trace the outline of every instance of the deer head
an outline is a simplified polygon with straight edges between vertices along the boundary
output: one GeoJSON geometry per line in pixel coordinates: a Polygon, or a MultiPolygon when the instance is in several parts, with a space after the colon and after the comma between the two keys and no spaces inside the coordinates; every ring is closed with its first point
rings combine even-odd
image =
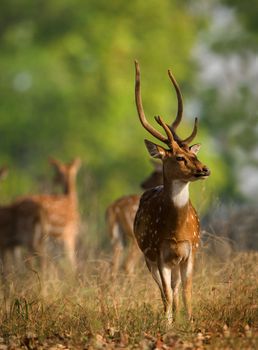
{"type": "Polygon", "coordinates": [[[81,165],[81,161],[79,158],[75,158],[74,160],[67,164],[65,164],[56,159],[49,157],[49,163],[54,167],[55,171],[54,181],[56,184],[60,184],[64,187],[66,195],[69,191],[70,193],[70,188],[75,182],[76,176],[79,169],[81,165]]]}
{"type": "Polygon", "coordinates": [[[156,122],[165,130],[166,137],[150,125],[145,116],[142,104],[140,84],[140,70],[138,62],[135,61],[136,74],[135,93],[136,104],[139,118],[142,125],[150,134],[160,141],[164,143],[166,147],[159,145],[148,140],[145,140],[145,144],[150,155],[154,158],[158,158],[162,160],[163,164],[164,183],[169,178],[173,178],[181,180],[185,182],[194,181],[198,179],[204,179],[210,175],[210,170],[197,159],[197,154],[200,148],[200,144],[189,145],[197,134],[197,127],[198,119],[195,117],[194,129],[188,138],[182,139],[177,135],[176,130],[182,120],[183,110],[183,105],[182,96],[178,85],[170,70],[168,72],[170,78],[176,91],[178,103],[178,107],[177,116],[170,126],[165,123],[160,116],[155,117],[156,122]]]}

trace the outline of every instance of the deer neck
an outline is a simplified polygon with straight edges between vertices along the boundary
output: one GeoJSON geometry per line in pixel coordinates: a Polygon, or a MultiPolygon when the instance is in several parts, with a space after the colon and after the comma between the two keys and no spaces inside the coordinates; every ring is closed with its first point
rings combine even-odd
{"type": "Polygon", "coordinates": [[[188,207],[189,199],[189,182],[181,181],[183,180],[173,179],[166,179],[166,177],[164,177],[164,192],[166,196],[167,199],[175,209],[180,210],[180,209],[188,207]]]}
{"type": "Polygon", "coordinates": [[[74,205],[76,208],[78,202],[76,186],[75,182],[70,180],[71,181],[68,181],[64,188],[64,193],[70,200],[74,205]]]}
{"type": "Polygon", "coordinates": [[[164,199],[167,215],[167,219],[169,223],[170,230],[173,232],[173,236],[177,239],[182,239],[181,233],[182,229],[187,222],[189,207],[189,183],[179,180],[171,179],[168,181],[164,181],[164,188],[163,186],[164,192],[164,199]]]}

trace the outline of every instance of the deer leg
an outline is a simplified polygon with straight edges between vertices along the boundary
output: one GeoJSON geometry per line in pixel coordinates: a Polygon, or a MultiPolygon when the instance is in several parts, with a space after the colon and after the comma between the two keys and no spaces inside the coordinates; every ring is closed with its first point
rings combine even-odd
{"type": "Polygon", "coordinates": [[[149,270],[152,275],[153,278],[157,284],[160,290],[161,295],[163,303],[164,305],[165,301],[165,297],[162,285],[162,282],[158,267],[156,263],[156,262],[149,261],[146,257],[146,264],[149,270]]]}
{"type": "Polygon", "coordinates": [[[128,274],[132,274],[134,270],[134,268],[136,264],[139,259],[140,255],[139,250],[137,246],[135,241],[131,240],[129,248],[129,250],[125,263],[125,269],[128,274]]]}
{"type": "MultiPolygon", "coordinates": [[[[167,301],[166,296],[164,292],[161,276],[157,265],[156,262],[152,262],[150,261],[146,258],[146,264],[148,268],[151,273],[154,280],[157,284],[160,290],[162,301],[164,306],[164,310],[166,314],[166,309],[167,301]]],[[[168,322],[171,323],[172,319],[172,314],[170,318],[168,316],[168,322]]]]}
{"type": "Polygon", "coordinates": [[[181,282],[180,269],[178,265],[177,265],[173,267],[172,266],[171,277],[171,285],[173,292],[173,311],[176,318],[177,312],[178,314],[179,298],[179,289],[181,282]]]}
{"type": "Polygon", "coordinates": [[[123,244],[122,242],[120,228],[118,224],[115,224],[112,229],[112,246],[113,252],[112,263],[112,274],[114,277],[117,273],[119,269],[122,251],[123,251],[123,244]]]}
{"type": "Polygon", "coordinates": [[[121,256],[123,250],[123,246],[120,241],[116,241],[113,245],[113,250],[112,265],[112,274],[114,277],[117,273],[119,269],[120,264],[121,256]]]}
{"type": "Polygon", "coordinates": [[[69,237],[68,239],[64,240],[64,243],[66,254],[71,264],[72,269],[75,271],[76,267],[75,249],[75,241],[73,237],[69,237]]]}
{"type": "Polygon", "coordinates": [[[173,295],[171,285],[171,268],[160,262],[159,261],[158,267],[162,283],[162,287],[165,299],[163,301],[165,314],[169,324],[172,322],[173,318],[172,311],[173,295]]]}
{"type": "Polygon", "coordinates": [[[193,257],[191,252],[188,258],[185,262],[181,262],[180,265],[180,269],[182,282],[183,290],[183,300],[185,307],[188,319],[191,321],[192,317],[192,306],[191,302],[192,296],[192,283],[193,263],[193,257]]]}

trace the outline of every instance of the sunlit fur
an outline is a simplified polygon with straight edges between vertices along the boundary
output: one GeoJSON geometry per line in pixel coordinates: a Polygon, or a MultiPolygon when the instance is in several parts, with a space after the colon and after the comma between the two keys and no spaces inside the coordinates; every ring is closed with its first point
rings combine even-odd
{"type": "Polygon", "coordinates": [[[169,321],[172,321],[172,302],[175,313],[178,308],[178,288],[181,280],[183,284],[183,297],[188,317],[191,318],[192,313],[191,304],[192,274],[195,250],[198,246],[200,238],[200,231],[199,220],[195,210],[189,199],[189,183],[209,175],[209,170],[197,159],[196,152],[196,146],[191,152],[191,148],[185,147],[181,147],[175,143],[172,148],[168,150],[147,140],[146,145],[151,155],[162,159],[163,163],[163,169],[164,185],[147,191],[142,196],[135,220],[134,231],[137,242],[145,257],[147,265],[160,289],[166,314],[169,321]]]}

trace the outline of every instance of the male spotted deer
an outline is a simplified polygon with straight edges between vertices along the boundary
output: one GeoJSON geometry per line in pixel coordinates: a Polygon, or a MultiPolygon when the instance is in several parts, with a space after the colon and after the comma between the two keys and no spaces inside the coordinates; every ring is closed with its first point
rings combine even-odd
{"type": "Polygon", "coordinates": [[[183,299],[189,320],[192,316],[191,299],[193,266],[195,252],[199,245],[200,233],[199,220],[196,212],[189,198],[189,183],[201,179],[207,178],[210,174],[210,170],[198,160],[196,155],[200,148],[199,144],[188,146],[197,134],[197,117],[195,121],[194,128],[190,136],[183,140],[177,135],[176,130],[182,118],[183,112],[183,105],[181,93],[177,83],[171,72],[167,71],[176,91],[178,102],[178,111],[174,122],[169,127],[159,116],[155,118],[158,124],[164,129],[166,136],[150,125],[146,118],[142,104],[140,85],[140,69],[137,60],[135,66],[136,72],[135,93],[136,105],[140,121],[144,128],[158,140],[164,143],[166,148],[145,139],[146,147],[152,157],[161,159],[163,164],[163,185],[146,191],[141,198],[134,225],[134,233],[139,246],[144,255],[147,266],[160,289],[166,316],[170,323],[172,319],[172,308],[176,315],[178,308],[178,292],[181,281],[183,288],[183,299]]]}
{"type": "MultiPolygon", "coordinates": [[[[140,252],[133,233],[133,225],[136,213],[138,209],[140,200],[140,195],[135,194],[121,197],[116,200],[109,205],[106,211],[106,224],[108,233],[111,239],[113,253],[112,260],[112,274],[115,276],[118,271],[122,259],[120,258],[124,255],[127,246],[128,250],[124,263],[124,268],[127,274],[131,274],[134,270],[134,268],[140,256],[140,252]]],[[[141,183],[141,188],[145,190],[162,184],[163,179],[162,172],[162,168],[158,162],[154,162],[154,170],[146,180],[141,183]]]]}
{"type": "MultiPolygon", "coordinates": [[[[40,209],[40,225],[41,229],[40,234],[43,240],[49,237],[53,237],[62,242],[73,269],[75,269],[76,262],[75,255],[75,248],[77,236],[79,228],[79,217],[78,202],[76,186],[76,176],[82,162],[77,158],[68,164],[64,164],[57,160],[51,158],[50,161],[56,171],[55,181],[61,184],[63,188],[63,194],[45,194],[33,195],[20,198],[16,201],[16,205],[20,205],[20,212],[23,208],[24,203],[30,202],[40,209]]],[[[27,224],[29,214],[24,217],[20,214],[19,215],[20,227],[27,224]]],[[[31,238],[36,234],[32,231],[27,233],[31,238]]],[[[30,213],[35,216],[34,212],[30,213]]],[[[19,234],[20,230],[17,233],[19,234]]]]}

